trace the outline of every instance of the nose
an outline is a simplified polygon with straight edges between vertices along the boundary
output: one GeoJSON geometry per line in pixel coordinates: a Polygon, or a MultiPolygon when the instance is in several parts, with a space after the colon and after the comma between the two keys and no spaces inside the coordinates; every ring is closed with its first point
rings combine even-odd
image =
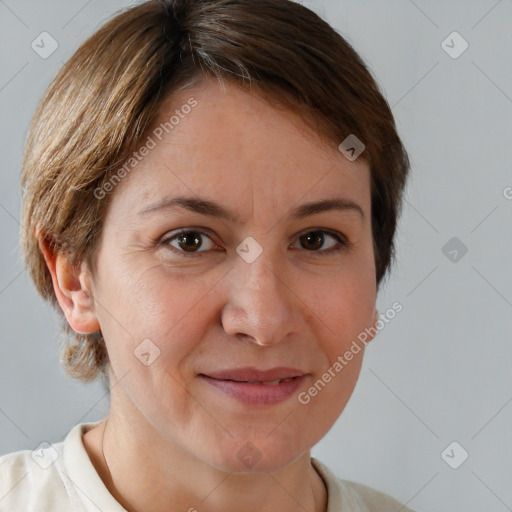
{"type": "Polygon", "coordinates": [[[226,333],[240,339],[246,339],[258,345],[267,346],[276,344],[293,334],[301,331],[300,326],[301,317],[300,310],[300,300],[292,289],[292,285],[281,270],[271,263],[269,258],[264,257],[265,251],[254,261],[250,264],[242,260],[237,261],[233,270],[229,275],[229,299],[222,312],[222,324],[226,333]]]}

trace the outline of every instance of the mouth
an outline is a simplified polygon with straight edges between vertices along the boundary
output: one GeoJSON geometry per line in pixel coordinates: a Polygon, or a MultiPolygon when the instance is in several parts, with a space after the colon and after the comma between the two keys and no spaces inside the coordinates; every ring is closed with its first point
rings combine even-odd
{"type": "Polygon", "coordinates": [[[270,386],[278,385],[278,384],[302,377],[303,376],[298,376],[278,379],[270,380],[248,380],[226,379],[221,379],[212,377],[208,375],[203,374],[199,374],[200,377],[208,378],[219,381],[228,382],[238,383],[253,384],[260,384],[270,386]]]}
{"type": "Polygon", "coordinates": [[[247,367],[243,368],[229,369],[199,374],[218,380],[229,380],[237,382],[277,383],[285,380],[307,375],[307,372],[295,368],[287,367],[277,367],[265,370],[262,370],[251,367],[247,367]]]}
{"type": "Polygon", "coordinates": [[[267,370],[259,370],[252,368],[246,368],[197,374],[201,379],[210,386],[228,396],[250,405],[270,405],[282,402],[290,398],[303,384],[309,373],[297,369],[280,367],[267,370]]]}
{"type": "Polygon", "coordinates": [[[291,378],[278,379],[270,381],[257,381],[259,380],[252,381],[237,381],[233,380],[233,382],[238,382],[255,383],[267,385],[275,385],[284,382],[289,381],[298,377],[289,377],[291,378]]]}

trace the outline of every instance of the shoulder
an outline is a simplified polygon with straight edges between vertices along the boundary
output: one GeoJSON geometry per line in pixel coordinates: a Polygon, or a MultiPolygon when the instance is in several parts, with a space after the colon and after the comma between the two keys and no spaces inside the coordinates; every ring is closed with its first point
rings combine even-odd
{"type": "Polygon", "coordinates": [[[94,470],[82,443],[82,432],[98,423],[90,424],[78,424],[71,429],[64,441],[51,444],[42,442],[35,450],[23,450],[11,453],[0,457],[0,512],[6,512],[36,510],[42,512],[60,510],[84,510],[79,492],[89,484],[94,490],[97,486],[97,480],[94,480],[94,470]]]}
{"type": "Polygon", "coordinates": [[[391,496],[378,490],[357,482],[338,478],[328,467],[316,459],[312,458],[312,464],[322,477],[327,486],[328,494],[328,512],[334,512],[340,510],[351,512],[414,512],[391,496]]]}
{"type": "Polygon", "coordinates": [[[15,510],[23,510],[29,507],[36,500],[41,510],[47,510],[41,502],[50,493],[55,494],[67,493],[57,470],[56,461],[62,457],[62,442],[51,445],[45,444],[34,450],[24,450],[8,454],[0,457],[0,512],[15,510]]]}
{"type": "Polygon", "coordinates": [[[351,489],[361,500],[363,502],[370,512],[413,512],[412,510],[391,496],[375,489],[360,483],[346,480],[342,480],[344,486],[351,489]]]}

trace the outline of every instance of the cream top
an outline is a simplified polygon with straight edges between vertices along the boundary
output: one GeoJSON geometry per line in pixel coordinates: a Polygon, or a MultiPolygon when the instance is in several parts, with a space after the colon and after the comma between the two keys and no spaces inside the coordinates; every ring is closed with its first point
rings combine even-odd
{"type": "MultiPolygon", "coordinates": [[[[77,424],[69,433],[64,441],[45,446],[35,451],[25,450],[11,453],[0,457],[0,512],[59,512],[63,511],[78,512],[127,512],[110,493],[96,471],[83,444],[82,434],[100,422],[77,424]]],[[[405,512],[413,512],[388,495],[358,483],[337,478],[326,466],[313,457],[312,464],[326,484],[328,495],[328,512],[405,512]]]]}

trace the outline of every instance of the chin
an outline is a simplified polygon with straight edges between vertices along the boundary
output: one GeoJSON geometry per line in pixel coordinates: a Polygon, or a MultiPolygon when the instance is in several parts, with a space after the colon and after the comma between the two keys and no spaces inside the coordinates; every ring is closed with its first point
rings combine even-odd
{"type": "Polygon", "coordinates": [[[239,437],[233,438],[223,447],[223,451],[213,455],[212,465],[218,469],[226,472],[245,473],[274,472],[283,469],[302,456],[312,447],[301,442],[297,439],[293,440],[284,440],[272,439],[267,435],[259,438],[243,440],[239,437]]]}

